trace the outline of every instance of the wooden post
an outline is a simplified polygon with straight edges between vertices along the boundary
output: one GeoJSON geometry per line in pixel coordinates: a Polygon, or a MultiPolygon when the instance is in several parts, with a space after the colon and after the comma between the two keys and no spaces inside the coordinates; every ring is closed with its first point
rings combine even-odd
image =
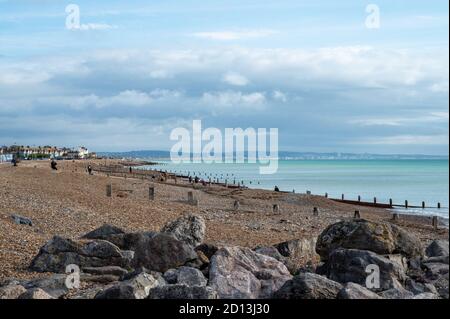
{"type": "Polygon", "coordinates": [[[234,205],[234,209],[235,211],[239,210],[240,206],[240,202],[237,200],[235,200],[234,205]]]}
{"type": "Polygon", "coordinates": [[[319,214],[319,209],[316,207],[314,207],[313,210],[313,216],[318,216],[319,214]]]}
{"type": "Polygon", "coordinates": [[[439,217],[437,216],[433,216],[432,219],[432,225],[435,230],[439,229],[438,228],[439,221],[439,217]]]}
{"type": "Polygon", "coordinates": [[[393,221],[397,221],[399,219],[399,215],[397,213],[393,213],[392,218],[393,221]]]}
{"type": "Polygon", "coordinates": [[[422,209],[425,209],[426,207],[425,201],[422,201],[422,209]]]}
{"type": "Polygon", "coordinates": [[[328,193],[325,193],[325,198],[328,198],[328,193]]]}
{"type": "Polygon", "coordinates": [[[188,202],[191,203],[195,200],[194,199],[193,193],[194,192],[190,191],[188,193],[188,202]]]}
{"type": "Polygon", "coordinates": [[[441,209],[441,205],[440,201],[437,205],[437,208],[440,209],[441,209]]]}
{"type": "Polygon", "coordinates": [[[341,195],[342,200],[344,200],[344,194],[341,195]]]}
{"type": "Polygon", "coordinates": [[[377,204],[377,199],[378,198],[374,197],[374,204],[377,204]]]}
{"type": "Polygon", "coordinates": [[[361,197],[362,196],[358,195],[358,202],[361,202],[361,197]]]}
{"type": "Polygon", "coordinates": [[[273,213],[277,213],[276,214],[280,213],[280,208],[278,204],[274,204],[273,207],[273,213]]]}
{"type": "Polygon", "coordinates": [[[360,219],[361,218],[360,213],[359,209],[358,211],[357,209],[354,213],[354,218],[356,219],[360,219]]]}
{"type": "Polygon", "coordinates": [[[389,199],[389,204],[391,208],[393,205],[393,200],[392,199],[393,198],[389,199]]]}
{"type": "Polygon", "coordinates": [[[405,200],[405,208],[408,208],[408,202],[409,201],[405,200]]]}
{"type": "Polygon", "coordinates": [[[154,200],[155,190],[155,188],[153,187],[149,187],[149,200],[154,200]]]}
{"type": "Polygon", "coordinates": [[[307,195],[311,195],[311,191],[307,190],[306,193],[307,195]]]}
{"type": "Polygon", "coordinates": [[[106,196],[108,197],[112,197],[112,185],[110,184],[109,183],[106,187],[106,196]]]}

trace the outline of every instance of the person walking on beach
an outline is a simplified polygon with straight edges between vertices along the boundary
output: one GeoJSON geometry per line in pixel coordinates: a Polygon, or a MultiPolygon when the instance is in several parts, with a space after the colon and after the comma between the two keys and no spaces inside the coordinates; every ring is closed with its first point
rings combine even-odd
{"type": "Polygon", "coordinates": [[[51,169],[53,170],[57,170],[57,164],[55,160],[52,160],[51,163],[51,169]]]}
{"type": "Polygon", "coordinates": [[[88,170],[88,174],[91,175],[92,175],[92,167],[89,163],[87,170],[88,170]]]}

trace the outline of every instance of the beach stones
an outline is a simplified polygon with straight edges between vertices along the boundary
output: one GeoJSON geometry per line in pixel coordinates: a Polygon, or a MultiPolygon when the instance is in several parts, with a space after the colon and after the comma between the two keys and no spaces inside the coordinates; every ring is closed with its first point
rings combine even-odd
{"type": "Polygon", "coordinates": [[[361,300],[370,299],[382,299],[380,296],[368,289],[360,285],[353,283],[350,282],[345,285],[339,292],[337,296],[337,299],[357,299],[361,300]]]}
{"type": "Polygon", "coordinates": [[[197,254],[190,245],[175,238],[169,234],[160,233],[152,237],[142,237],[140,241],[137,244],[135,250],[135,255],[132,264],[135,267],[144,267],[150,270],[161,272],[163,273],[172,268],[176,268],[182,266],[189,261],[193,261],[197,258],[197,254]]]}
{"type": "Polygon", "coordinates": [[[273,298],[278,299],[335,299],[341,289],[343,288],[341,284],[320,275],[312,273],[302,273],[291,280],[287,281],[280,289],[273,294],[273,298]]]}
{"type": "Polygon", "coordinates": [[[177,239],[186,243],[194,247],[200,245],[203,241],[206,231],[206,227],[204,219],[200,216],[192,215],[189,214],[167,224],[162,228],[161,232],[165,233],[169,233],[173,235],[177,239]]]}
{"type": "Polygon", "coordinates": [[[368,266],[376,265],[379,269],[379,289],[373,288],[377,291],[381,291],[399,287],[406,279],[405,269],[401,265],[382,256],[376,254],[370,251],[351,249],[337,249],[330,254],[329,258],[320,272],[324,274],[330,279],[342,283],[353,282],[365,286],[367,278],[371,271],[368,271],[368,266]]]}
{"type": "Polygon", "coordinates": [[[209,285],[217,291],[219,298],[228,299],[238,299],[242,298],[251,299],[261,299],[268,298],[286,282],[292,278],[288,270],[284,264],[271,257],[259,254],[247,248],[235,247],[225,247],[218,250],[216,254],[211,259],[209,275],[209,285]]]}
{"type": "Polygon", "coordinates": [[[327,260],[332,251],[339,248],[366,250],[374,252],[378,254],[401,254],[409,258],[419,256],[423,256],[423,248],[421,242],[417,237],[395,225],[388,223],[374,222],[361,219],[347,220],[341,221],[326,228],[319,237],[316,246],[316,251],[320,256],[323,261],[327,260]]]}
{"type": "Polygon", "coordinates": [[[18,299],[56,299],[50,295],[43,290],[39,288],[33,288],[28,290],[19,296],[18,299]]]}
{"type": "Polygon", "coordinates": [[[432,257],[449,256],[449,241],[443,240],[435,240],[428,246],[426,250],[426,254],[428,257],[432,257]]]}
{"type": "Polygon", "coordinates": [[[101,240],[97,240],[88,242],[78,242],[57,236],[55,236],[41,248],[37,256],[32,261],[30,267],[31,271],[44,272],[64,273],[68,265],[74,264],[81,268],[84,267],[92,267],[115,266],[125,267],[129,265],[130,261],[117,246],[109,242],[101,240]]]}

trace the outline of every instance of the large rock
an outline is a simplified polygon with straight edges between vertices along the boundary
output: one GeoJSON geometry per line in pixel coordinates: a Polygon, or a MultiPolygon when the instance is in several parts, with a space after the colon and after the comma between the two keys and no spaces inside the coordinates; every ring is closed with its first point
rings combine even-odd
{"type": "Polygon", "coordinates": [[[128,272],[127,270],[117,266],[107,266],[103,267],[86,267],[82,268],[82,272],[90,274],[103,276],[101,275],[111,275],[119,277],[121,277],[125,276],[128,272]]]}
{"type": "Polygon", "coordinates": [[[180,285],[169,285],[157,287],[151,290],[148,299],[204,299],[202,300],[211,299],[217,299],[218,297],[217,293],[215,292],[213,288],[204,286],[192,286],[180,285]]]}
{"type": "Polygon", "coordinates": [[[415,295],[411,292],[407,290],[402,287],[395,287],[397,288],[392,288],[388,290],[381,292],[380,295],[382,297],[385,299],[412,299],[414,296],[415,295]]]}
{"type": "Polygon", "coordinates": [[[141,273],[135,277],[125,281],[117,283],[97,293],[94,299],[144,299],[148,297],[150,290],[158,286],[158,281],[152,275],[145,273],[141,273]]]}
{"type": "Polygon", "coordinates": [[[56,299],[50,295],[43,290],[39,288],[34,288],[27,290],[27,291],[20,295],[18,299],[56,299]]]}
{"type": "Polygon", "coordinates": [[[22,283],[25,288],[28,289],[40,288],[41,289],[54,298],[60,298],[68,293],[69,291],[66,284],[67,274],[55,274],[51,276],[46,278],[39,278],[35,279],[22,283]]]}
{"type": "Polygon", "coordinates": [[[5,299],[16,299],[21,295],[27,291],[24,287],[17,282],[12,282],[2,287],[0,287],[0,300],[5,299]]]}
{"type": "Polygon", "coordinates": [[[37,256],[31,261],[30,269],[39,272],[46,272],[65,273],[67,265],[74,264],[80,267],[100,267],[113,265],[114,266],[127,267],[130,261],[117,246],[109,242],[101,240],[97,240],[88,242],[77,242],[61,237],[56,236],[44,245],[40,250],[37,256]]]}
{"type": "Polygon", "coordinates": [[[106,224],[105,224],[100,227],[82,236],[82,238],[89,239],[101,239],[106,240],[113,235],[123,234],[125,233],[122,229],[112,225],[106,224]]]}
{"type": "Polygon", "coordinates": [[[205,235],[206,229],[205,221],[202,217],[194,215],[186,215],[178,219],[169,223],[162,228],[161,232],[173,234],[178,240],[185,242],[193,247],[200,245],[203,241],[205,235]]]}
{"type": "Polygon", "coordinates": [[[426,250],[426,254],[428,257],[432,257],[449,256],[449,241],[445,240],[435,240],[428,246],[426,250]]]}
{"type": "Polygon", "coordinates": [[[135,247],[135,255],[132,263],[134,267],[144,267],[150,270],[158,271],[163,273],[172,268],[177,268],[184,265],[186,262],[194,260],[197,258],[197,254],[190,245],[176,239],[172,235],[161,233],[151,237],[142,237],[135,247]]]}
{"type": "Polygon", "coordinates": [[[164,278],[168,283],[173,284],[183,285],[190,286],[206,286],[207,280],[201,271],[195,268],[189,267],[184,267],[184,266],[177,269],[170,269],[164,274],[164,278]]]}
{"type": "Polygon", "coordinates": [[[350,282],[345,285],[339,292],[337,296],[337,299],[360,299],[358,300],[367,299],[382,299],[380,296],[368,289],[360,285],[353,283],[350,282]]]}
{"type": "Polygon", "coordinates": [[[400,254],[409,258],[423,255],[423,248],[419,239],[410,233],[393,224],[380,222],[374,222],[361,219],[355,219],[338,222],[326,228],[319,237],[317,242],[316,249],[322,260],[327,260],[332,251],[339,248],[367,250],[383,255],[392,254],[400,254]]]}
{"type": "Polygon", "coordinates": [[[209,285],[217,291],[219,298],[224,299],[243,299],[268,298],[286,282],[292,278],[287,268],[280,262],[273,258],[259,254],[247,248],[233,247],[225,247],[218,250],[211,260],[209,276],[209,285]]]}
{"type": "Polygon", "coordinates": [[[317,274],[311,273],[302,273],[291,280],[287,281],[281,288],[273,294],[273,298],[278,299],[335,299],[342,288],[342,285],[317,274]]]}
{"type": "Polygon", "coordinates": [[[304,238],[302,239],[296,239],[280,243],[275,246],[281,255],[290,259],[301,261],[309,260],[313,259],[318,258],[315,248],[317,243],[317,238],[312,238],[308,239],[304,238]]]}
{"type": "Polygon", "coordinates": [[[369,265],[375,265],[379,267],[379,281],[380,287],[379,289],[375,288],[371,290],[381,291],[393,288],[399,287],[406,279],[404,268],[397,263],[390,260],[382,256],[376,254],[370,251],[366,251],[353,249],[337,249],[332,252],[323,268],[326,276],[332,280],[343,283],[351,282],[366,286],[366,280],[373,270],[370,269],[369,265]]]}

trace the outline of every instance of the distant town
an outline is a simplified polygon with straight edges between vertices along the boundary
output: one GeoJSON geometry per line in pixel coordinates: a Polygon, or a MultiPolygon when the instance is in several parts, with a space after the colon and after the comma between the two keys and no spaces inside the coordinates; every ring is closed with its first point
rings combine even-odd
{"type": "Polygon", "coordinates": [[[86,147],[81,146],[77,148],[60,147],[54,146],[25,146],[14,145],[10,146],[2,146],[0,149],[0,162],[10,161],[14,159],[19,160],[51,159],[69,160],[78,159],[89,159],[96,158],[97,154],[89,151],[86,147]]]}

